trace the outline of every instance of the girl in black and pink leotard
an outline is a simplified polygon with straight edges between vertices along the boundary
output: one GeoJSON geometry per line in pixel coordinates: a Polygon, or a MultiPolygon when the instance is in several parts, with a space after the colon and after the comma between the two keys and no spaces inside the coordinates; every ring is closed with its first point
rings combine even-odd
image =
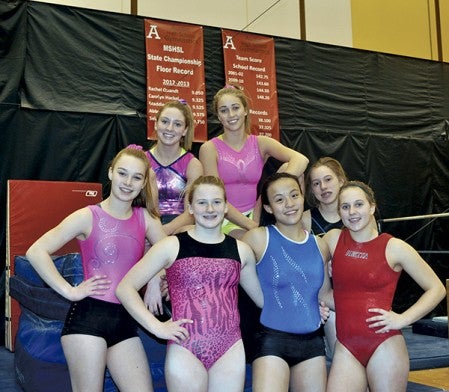
{"type": "Polygon", "coordinates": [[[258,306],[263,306],[263,295],[256,275],[254,254],[248,245],[222,233],[221,227],[227,208],[223,182],[216,176],[202,176],[193,182],[188,194],[188,208],[195,220],[194,227],[185,232],[166,238],[155,244],[142,259],[124,278],[117,289],[117,295],[130,313],[142,326],[158,336],[169,336],[169,327],[155,318],[146,308],[137,291],[162,268],[166,269],[169,292],[172,303],[173,320],[183,322],[185,329],[168,343],[165,368],[167,386],[170,391],[186,390],[189,386],[194,385],[201,391],[242,391],[244,386],[245,370],[245,355],[239,327],[240,320],[237,305],[237,291],[239,282],[258,306]]]}

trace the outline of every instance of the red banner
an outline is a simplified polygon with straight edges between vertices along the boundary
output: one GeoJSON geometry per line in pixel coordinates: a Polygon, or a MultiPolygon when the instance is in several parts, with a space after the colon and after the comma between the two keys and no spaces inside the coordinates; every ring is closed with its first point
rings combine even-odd
{"type": "Polygon", "coordinates": [[[200,142],[207,140],[207,119],[204,64],[203,28],[199,26],[149,19],[145,19],[146,64],[147,74],[147,137],[155,140],[155,116],[160,107],[168,101],[181,99],[185,99],[191,107],[195,118],[195,141],[200,142]]]}
{"type": "Polygon", "coordinates": [[[236,31],[222,29],[222,37],[224,57],[225,77],[227,83],[237,83],[243,87],[250,100],[251,129],[253,134],[264,135],[279,140],[278,98],[277,98],[276,75],[274,48],[274,40],[270,37],[236,31]]]}

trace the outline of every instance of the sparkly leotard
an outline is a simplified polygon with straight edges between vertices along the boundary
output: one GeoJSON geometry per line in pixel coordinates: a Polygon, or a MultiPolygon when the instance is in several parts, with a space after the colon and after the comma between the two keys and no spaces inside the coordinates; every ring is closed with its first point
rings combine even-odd
{"type": "Polygon", "coordinates": [[[109,289],[101,296],[91,296],[100,300],[115,303],[120,303],[115,294],[115,289],[123,277],[138,260],[142,257],[144,252],[146,228],[143,208],[137,207],[133,208],[131,217],[123,220],[115,218],[108,214],[99,205],[92,205],[88,207],[92,213],[93,218],[92,223],[92,230],[87,239],[78,241],[81,253],[83,266],[84,280],[96,275],[106,275],[111,282],[109,289]]]}
{"type": "MultiPolygon", "coordinates": [[[[241,264],[236,239],[226,236],[224,242],[212,244],[201,243],[192,238],[186,231],[176,235],[179,241],[180,247],[176,261],[166,271],[167,279],[172,306],[172,319],[188,318],[193,320],[193,324],[183,325],[189,332],[190,338],[179,344],[192,352],[204,365],[207,370],[235,343],[241,338],[240,327],[240,319],[237,304],[237,288],[239,283],[241,264]]],[[[168,344],[178,344],[170,340],[168,344]]]]}
{"type": "Polygon", "coordinates": [[[184,194],[187,182],[187,176],[186,174],[188,165],[195,156],[191,153],[183,150],[181,155],[177,160],[166,166],[160,164],[151,151],[147,151],[146,154],[150,162],[152,168],[156,175],[159,201],[159,211],[162,217],[167,216],[176,216],[182,214],[184,210],[184,194]]]}
{"type": "Polygon", "coordinates": [[[263,325],[273,329],[289,333],[304,334],[318,330],[320,326],[320,320],[318,294],[324,279],[324,262],[315,238],[306,232],[306,238],[301,242],[292,241],[280,233],[275,225],[266,227],[267,235],[267,247],[256,267],[264,297],[264,304],[260,320],[263,325]]]}
{"type": "Polygon", "coordinates": [[[361,243],[354,241],[351,236],[349,230],[343,229],[340,235],[333,257],[333,275],[337,338],[354,356],[365,367],[377,347],[392,336],[402,334],[397,330],[392,330],[387,333],[375,334],[376,328],[369,328],[366,319],[376,315],[368,312],[368,308],[379,308],[387,310],[391,310],[394,295],[400,273],[392,270],[387,261],[385,253],[387,244],[392,236],[384,233],[370,241],[361,243]]]}
{"type": "Polygon", "coordinates": [[[258,146],[257,136],[249,135],[244,145],[240,151],[235,150],[230,147],[219,137],[211,139],[216,149],[217,155],[217,167],[220,178],[224,181],[228,201],[241,212],[245,213],[254,209],[257,198],[257,186],[262,174],[264,163],[263,156],[262,158],[258,146]]]}

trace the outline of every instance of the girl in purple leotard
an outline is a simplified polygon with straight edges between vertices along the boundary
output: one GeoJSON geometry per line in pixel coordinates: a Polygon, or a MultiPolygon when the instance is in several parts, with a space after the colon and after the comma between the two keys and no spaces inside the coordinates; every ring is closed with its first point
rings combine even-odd
{"type": "MultiPolygon", "coordinates": [[[[155,129],[158,141],[146,153],[152,169],[151,173],[151,181],[158,205],[159,212],[164,230],[168,235],[178,232],[193,224],[194,220],[186,209],[186,191],[191,183],[203,173],[201,162],[189,151],[193,143],[195,122],[191,108],[185,100],[181,99],[167,102],[156,113],[155,129]]],[[[167,309],[164,305],[169,306],[169,302],[162,300],[160,289],[161,278],[164,278],[165,274],[162,270],[146,287],[144,299],[153,314],[162,315],[167,309]]]]}
{"type": "Polygon", "coordinates": [[[203,173],[202,164],[190,151],[194,136],[194,118],[191,108],[185,100],[178,100],[165,103],[157,112],[155,128],[157,136],[157,143],[146,153],[156,177],[159,203],[159,211],[164,228],[168,235],[173,234],[183,227],[195,223],[185,207],[186,203],[185,193],[191,183],[203,173]]]}

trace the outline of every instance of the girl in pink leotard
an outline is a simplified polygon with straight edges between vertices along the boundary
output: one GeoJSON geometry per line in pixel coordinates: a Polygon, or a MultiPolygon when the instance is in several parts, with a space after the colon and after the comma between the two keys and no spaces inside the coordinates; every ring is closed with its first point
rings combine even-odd
{"type": "Polygon", "coordinates": [[[201,145],[199,153],[199,158],[203,166],[205,174],[219,176],[224,182],[228,199],[228,211],[226,215],[227,220],[223,228],[223,232],[239,239],[245,231],[258,226],[258,214],[255,210],[257,199],[257,185],[262,175],[262,169],[268,158],[272,157],[286,164],[278,171],[284,171],[299,177],[304,173],[308,163],[308,159],[298,152],[286,147],[271,137],[251,135],[250,119],[248,98],[240,87],[235,85],[227,85],[216,93],[212,107],[223,127],[223,134],[201,145]]]}
{"type": "Polygon", "coordinates": [[[400,330],[429,313],[445,297],[445,289],[438,277],[413,248],[403,241],[386,234],[379,235],[374,221],[375,201],[373,192],[366,184],[356,181],[350,181],[341,187],[339,197],[339,211],[345,228],[331,230],[323,237],[328,244],[333,257],[332,270],[336,319],[337,341],[328,381],[327,392],[365,392],[369,386],[370,392],[405,391],[408,379],[409,363],[406,345],[400,330]],[[402,270],[408,273],[424,291],[421,297],[409,308],[401,314],[395,313],[392,309],[393,298],[399,276],[402,270]]]}
{"type": "Polygon", "coordinates": [[[242,391],[244,386],[245,370],[245,355],[239,327],[240,320],[237,305],[237,291],[239,282],[258,306],[263,306],[263,297],[255,269],[255,259],[251,248],[246,244],[222,233],[221,227],[227,208],[224,185],[217,176],[201,176],[192,184],[188,194],[188,208],[195,220],[195,226],[186,232],[165,238],[154,245],[137,265],[132,268],[118,286],[116,293],[130,314],[145,328],[153,333],[161,335],[166,326],[155,318],[146,308],[138,293],[141,287],[161,269],[165,267],[172,306],[173,319],[184,322],[186,331],[169,341],[166,358],[165,371],[167,386],[170,391],[184,391],[195,385],[197,391],[242,391]]]}
{"type": "MultiPolygon", "coordinates": [[[[137,332],[137,325],[121,305],[115,294],[115,288],[124,275],[143,256],[146,236],[151,244],[165,237],[153,200],[149,180],[150,167],[145,154],[141,149],[127,148],[120,151],[111,163],[108,174],[111,181],[111,195],[97,205],[85,207],[76,211],[63,220],[60,224],[45,234],[34,243],[27,252],[28,259],[44,281],[58,293],[72,302],[63,330],[61,342],[68,365],[73,391],[103,392],[103,382],[106,365],[120,391],[153,391],[146,354],[137,332]],[[61,275],[54,265],[51,255],[73,238],[79,239],[85,281],[73,288],[61,275]]],[[[180,326],[181,322],[170,322],[165,338],[170,338],[185,330],[180,326]]]]}

